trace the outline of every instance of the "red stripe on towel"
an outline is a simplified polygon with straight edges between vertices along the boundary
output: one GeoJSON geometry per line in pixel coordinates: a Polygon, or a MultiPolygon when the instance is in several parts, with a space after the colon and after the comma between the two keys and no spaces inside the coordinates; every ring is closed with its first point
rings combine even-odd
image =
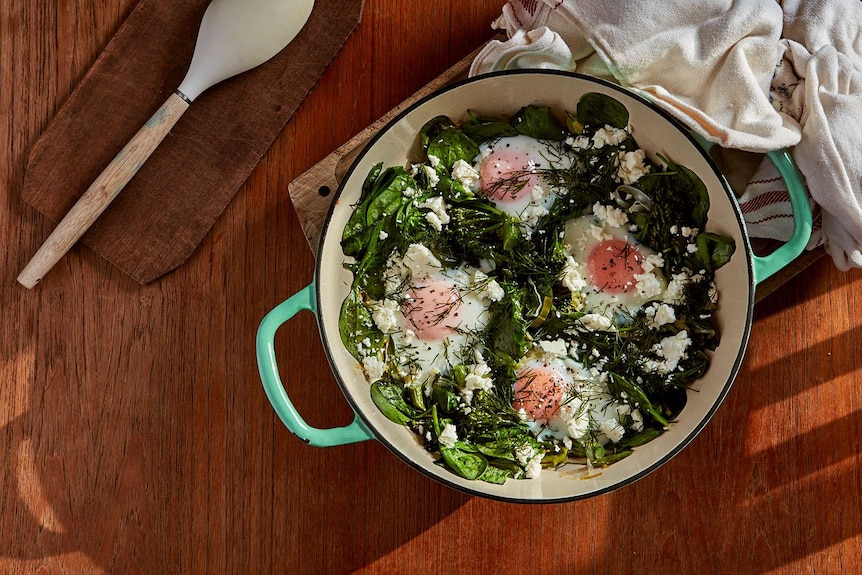
{"type": "Polygon", "coordinates": [[[789,202],[789,196],[787,190],[773,190],[759,195],[740,205],[741,211],[744,213],[749,213],[757,210],[767,205],[778,203],[782,203],[789,202]]]}

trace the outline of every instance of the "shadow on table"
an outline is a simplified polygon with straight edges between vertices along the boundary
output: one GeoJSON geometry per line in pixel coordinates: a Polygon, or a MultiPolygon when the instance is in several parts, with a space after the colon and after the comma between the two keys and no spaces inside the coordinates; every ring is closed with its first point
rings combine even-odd
{"type": "MultiPolygon", "coordinates": [[[[63,290],[43,286],[42,300],[22,311],[36,318],[37,303],[61,308],[49,325],[33,324],[43,349],[17,349],[15,354],[32,354],[34,381],[28,397],[16,396],[17,412],[0,429],[0,489],[4,490],[0,514],[2,558],[49,564],[52,557],[65,566],[110,571],[213,572],[292,571],[310,574],[352,572],[392,559],[403,565],[416,548],[457,547],[458,539],[441,533],[440,523],[470,528],[462,534],[467,542],[499,535],[505,524],[506,540],[492,542],[503,554],[510,540],[527,541],[556,536],[562,549],[579,532],[581,557],[557,556],[545,559],[549,569],[573,560],[578,567],[564,572],[636,572],[645,565],[671,572],[712,573],[717,564],[759,574],[786,566],[860,535],[858,502],[836,507],[832,499],[842,482],[854,486],[856,467],[845,466],[861,452],[862,414],[856,411],[818,425],[797,425],[808,416],[780,407],[781,403],[822,389],[859,368],[853,351],[862,339],[860,326],[766,365],[744,369],[722,408],[693,444],[665,466],[631,486],[591,500],[548,506],[518,506],[477,500],[470,510],[481,522],[465,516],[446,520],[473,499],[428,479],[373,442],[324,449],[307,446],[284,429],[265,399],[248,346],[258,322],[260,302],[226,303],[246,288],[239,279],[225,292],[184,293],[182,281],[142,289],[113,280],[111,293],[81,295],[72,280],[63,290]],[[803,374],[786,373],[787,385],[764,389],[761,380],[778,381],[784,365],[801,365],[828,357],[828,367],[803,374]],[[750,429],[769,430],[771,425],[811,429],[773,446],[767,438],[749,437],[750,429]],[[122,342],[128,352],[117,356],[117,347],[85,342],[78,327],[122,342]],[[209,349],[223,361],[161,352],[154,344],[180,349],[209,349]],[[205,324],[190,330],[180,318],[192,317],[205,324]],[[786,417],[794,421],[755,422],[756,417],[786,417]],[[125,317],[113,317],[105,310],[126,309],[125,317]],[[621,556],[618,549],[642,549],[641,553],[621,556]],[[802,515],[823,505],[822,516],[802,515]],[[103,307],[80,299],[99,297],[103,307]],[[211,311],[228,309],[227,317],[211,311]]],[[[304,374],[290,395],[312,426],[344,425],[353,417],[328,369],[311,317],[295,318],[288,341],[279,341],[280,358],[304,374]]],[[[790,294],[791,299],[818,297],[807,292],[790,294]]]]}
{"type": "Polygon", "coordinates": [[[861,511],[858,496],[860,454],[862,450],[862,410],[849,411],[839,405],[828,405],[830,398],[851,398],[855,383],[848,376],[861,368],[855,351],[862,340],[862,325],[758,367],[743,370],[726,400],[708,426],[692,444],[667,465],[633,485],[610,495],[610,516],[620,518],[612,531],[614,543],[606,545],[603,560],[615,565],[621,561],[636,572],[638,564],[648,564],[653,572],[703,573],[735,572],[756,573],[816,571],[837,568],[840,555],[834,548],[862,536],[861,511]],[[641,549],[636,557],[619,559],[615,549],[641,549]],[[810,370],[795,373],[790,366],[811,365],[810,370]]]}
{"type": "MultiPolygon", "coordinates": [[[[80,572],[274,572],[337,573],[356,570],[392,552],[435,525],[470,499],[416,473],[375,441],[325,449],[305,445],[283,427],[263,394],[251,345],[259,319],[253,304],[234,306],[228,314],[211,312],[226,309],[230,294],[209,290],[189,295],[182,287],[136,286],[116,276],[109,293],[82,295],[75,286],[43,285],[41,295],[58,309],[43,324],[31,326],[43,348],[17,351],[32,354],[32,382],[17,385],[16,414],[0,427],[0,450],[7,455],[0,462],[0,562],[24,570],[35,565],[80,572]],[[112,344],[85,341],[81,326],[90,334],[99,334],[112,344]],[[165,350],[205,350],[221,359],[165,350]],[[80,298],[99,297],[103,306],[80,302],[80,298]],[[126,310],[123,317],[111,316],[114,309],[126,310]],[[187,318],[201,323],[190,330],[187,318]]],[[[290,341],[279,341],[280,359],[304,374],[291,391],[291,397],[312,426],[342,426],[353,416],[328,369],[318,338],[309,313],[291,329],[290,341]]]]}

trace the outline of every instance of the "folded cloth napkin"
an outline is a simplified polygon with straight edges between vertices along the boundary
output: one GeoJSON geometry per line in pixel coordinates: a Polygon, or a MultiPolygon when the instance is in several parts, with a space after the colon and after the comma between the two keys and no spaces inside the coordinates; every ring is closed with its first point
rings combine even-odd
{"type": "MultiPolygon", "coordinates": [[[[808,248],[824,245],[839,268],[862,267],[862,134],[856,127],[862,123],[862,2],[855,0],[788,0],[779,3],[756,0],[649,0],[635,3],[622,0],[518,0],[507,2],[493,27],[507,31],[508,40],[491,42],[473,60],[470,75],[511,68],[552,68],[570,70],[609,79],[649,98],[701,136],[724,147],[759,152],[788,147],[805,178],[815,210],[815,231],[808,248]]],[[[774,167],[766,160],[754,175],[740,200],[750,236],[787,240],[793,228],[787,191],[774,167]]]]}

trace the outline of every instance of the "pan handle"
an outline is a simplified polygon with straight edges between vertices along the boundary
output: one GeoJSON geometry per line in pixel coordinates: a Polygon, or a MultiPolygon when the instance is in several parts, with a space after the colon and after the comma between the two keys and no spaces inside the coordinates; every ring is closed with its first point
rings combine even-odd
{"type": "Polygon", "coordinates": [[[310,426],[301,417],[289,398],[282,382],[276,362],[274,340],[277,329],[300,311],[311,311],[317,318],[317,308],[315,284],[313,280],[308,286],[296,293],[273,309],[264,317],[257,332],[256,345],[257,360],[264,389],[271,404],[282,421],[289,430],[310,445],[321,447],[337,446],[372,439],[373,435],[356,414],[352,423],[344,427],[321,429],[310,426]]]}
{"type": "MultiPolygon", "coordinates": [[[[788,190],[794,222],[794,230],[788,241],[766,256],[759,256],[752,254],[754,285],[762,282],[795,260],[804,250],[810,238],[812,231],[812,213],[802,176],[788,151],[784,149],[767,152],[767,156],[779,172],[788,190]]],[[[698,134],[690,132],[704,150],[708,151],[714,145],[698,134]]]]}
{"type": "Polygon", "coordinates": [[[767,152],[767,156],[779,172],[788,190],[794,222],[794,230],[788,241],[766,256],[759,256],[753,255],[754,273],[754,284],[760,283],[790,263],[802,253],[809,241],[812,231],[812,214],[802,176],[787,149],[773,151],[767,152]]]}

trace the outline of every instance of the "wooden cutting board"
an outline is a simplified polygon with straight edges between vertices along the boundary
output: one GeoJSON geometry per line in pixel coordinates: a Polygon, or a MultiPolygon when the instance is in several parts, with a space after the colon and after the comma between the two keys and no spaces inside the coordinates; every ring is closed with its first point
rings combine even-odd
{"type": "MultiPolygon", "coordinates": [[[[198,98],[144,166],[81,241],[142,284],[150,282],[186,262],[360,21],[363,0],[331,0],[317,3],[306,26],[288,47],[262,66],[213,87],[198,98]]],[[[57,223],[120,149],[179,85],[191,60],[199,24],[209,0],[141,0],[31,150],[24,181],[23,200],[57,223]]]]}
{"type": "MultiPolygon", "coordinates": [[[[310,248],[315,254],[319,243],[321,229],[333,197],[343,176],[369,139],[395,117],[418,100],[451,83],[467,78],[471,62],[479,52],[481,47],[461,60],[319,162],[294,180],[288,185],[289,193],[310,248]]],[[[740,196],[763,156],[713,147],[713,156],[735,191],[740,196]]],[[[755,301],[759,301],[799,274],[825,254],[821,248],[805,252],[779,272],[757,285],[755,301]]],[[[766,254],[778,244],[764,240],[752,240],[755,253],[766,254]]]]}

